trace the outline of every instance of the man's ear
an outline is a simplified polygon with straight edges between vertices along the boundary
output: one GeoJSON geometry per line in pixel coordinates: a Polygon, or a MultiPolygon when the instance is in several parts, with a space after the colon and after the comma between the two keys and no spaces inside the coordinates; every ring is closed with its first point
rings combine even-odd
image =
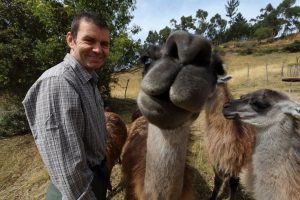
{"type": "Polygon", "coordinates": [[[73,48],[75,44],[75,41],[73,36],[72,36],[71,32],[68,32],[66,36],[66,41],[68,45],[70,48],[70,49],[74,49],[73,48]]]}

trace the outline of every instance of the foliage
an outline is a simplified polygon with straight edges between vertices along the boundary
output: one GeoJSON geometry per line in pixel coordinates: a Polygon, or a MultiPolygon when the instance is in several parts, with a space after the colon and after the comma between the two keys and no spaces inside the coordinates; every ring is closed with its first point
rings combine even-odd
{"type": "MultiPolygon", "coordinates": [[[[291,34],[300,30],[300,6],[294,6],[296,0],[283,0],[276,9],[270,3],[260,10],[260,15],[252,19],[248,22],[243,16],[242,13],[238,12],[239,0],[228,0],[225,6],[226,12],[226,16],[229,17],[229,22],[222,18],[222,16],[218,14],[213,15],[209,20],[207,20],[208,12],[199,8],[196,12],[194,18],[193,15],[181,17],[179,22],[174,19],[170,19],[171,27],[166,27],[171,30],[186,30],[193,33],[200,34],[209,39],[215,44],[219,44],[233,40],[241,40],[258,39],[260,40],[268,38],[274,38],[281,35],[282,36],[291,34]]],[[[148,34],[145,44],[157,44],[161,37],[160,31],[155,30],[151,30],[148,34]]]]}
{"type": "Polygon", "coordinates": [[[252,30],[250,25],[247,21],[242,15],[241,13],[238,13],[234,19],[229,29],[226,30],[226,41],[237,40],[246,40],[250,38],[251,36],[252,30]]]}
{"type": "Polygon", "coordinates": [[[209,23],[206,21],[208,14],[208,12],[200,9],[196,11],[196,20],[198,23],[198,25],[196,25],[195,33],[197,34],[204,35],[206,32],[208,28],[209,23]]]}
{"type": "MultiPolygon", "coordinates": [[[[111,51],[111,58],[109,59],[105,68],[111,68],[102,74],[108,82],[102,85],[108,88],[111,74],[115,69],[119,69],[127,67],[135,63],[136,57],[136,51],[139,47],[139,42],[133,41],[127,34],[128,30],[135,34],[140,30],[138,26],[133,27],[130,31],[127,27],[133,16],[131,14],[134,8],[135,0],[117,1],[99,0],[95,1],[81,0],[68,0],[64,1],[54,0],[4,0],[0,2],[0,87],[1,93],[7,92],[12,94],[18,94],[19,98],[23,97],[28,89],[33,83],[44,71],[60,62],[68,51],[65,39],[65,35],[70,29],[71,20],[75,12],[82,10],[91,10],[101,14],[106,17],[111,29],[111,49],[117,48],[111,51]]],[[[109,92],[109,89],[104,90],[109,92]]]]}
{"type": "Polygon", "coordinates": [[[272,29],[268,27],[259,27],[261,28],[257,28],[254,33],[254,38],[257,38],[255,39],[260,40],[272,37],[273,33],[272,29]]]}
{"type": "Polygon", "coordinates": [[[300,10],[300,6],[294,6],[296,2],[296,0],[283,0],[279,5],[277,8],[277,12],[278,12],[280,19],[282,23],[281,25],[282,27],[282,35],[287,35],[293,32],[298,30],[299,31],[300,10]]]}
{"type": "Polygon", "coordinates": [[[225,5],[226,13],[227,13],[226,16],[230,18],[229,24],[231,24],[233,20],[235,15],[236,15],[237,11],[237,7],[239,6],[239,0],[228,0],[227,3],[227,5],[225,5]]]}
{"type": "Polygon", "coordinates": [[[62,55],[66,53],[66,47],[64,43],[64,37],[63,33],[65,34],[69,18],[62,5],[54,2],[42,3],[37,3],[18,1],[5,0],[0,2],[0,9],[1,13],[0,20],[0,64],[0,85],[1,92],[9,92],[13,94],[18,94],[21,98],[30,86],[44,70],[57,63],[62,59],[62,55]]]}
{"type": "Polygon", "coordinates": [[[296,52],[300,52],[300,42],[299,40],[295,40],[294,42],[283,47],[283,51],[289,52],[292,53],[296,52]]]}
{"type": "MultiPolygon", "coordinates": [[[[68,50],[65,40],[66,33],[70,30],[71,20],[76,12],[84,10],[91,10],[104,16],[109,24],[111,33],[111,56],[102,70],[98,73],[100,77],[100,88],[104,98],[110,97],[110,90],[109,86],[111,81],[116,81],[111,79],[111,74],[116,70],[130,67],[136,63],[139,49],[140,49],[140,41],[135,41],[130,37],[128,33],[136,34],[141,30],[137,25],[128,30],[128,24],[133,18],[132,14],[136,0],[126,0],[122,1],[114,0],[96,0],[94,1],[84,0],[3,0],[0,3],[0,98],[4,93],[18,100],[14,104],[19,105],[29,88],[44,71],[53,66],[61,62],[68,50]]],[[[27,130],[25,115],[21,109],[16,109],[8,112],[2,113],[0,122],[2,135],[9,135],[27,130]]]]}
{"type": "Polygon", "coordinates": [[[242,49],[241,49],[239,53],[241,54],[239,55],[250,55],[254,53],[255,49],[251,47],[246,47],[242,49]]]}
{"type": "Polygon", "coordinates": [[[23,108],[19,107],[10,111],[4,112],[1,113],[0,118],[0,137],[5,137],[10,136],[27,133],[30,131],[29,127],[23,108]]]}
{"type": "Polygon", "coordinates": [[[225,41],[225,32],[227,23],[226,20],[222,19],[221,15],[217,14],[210,19],[210,23],[208,26],[207,36],[216,44],[219,44],[225,41]]]}

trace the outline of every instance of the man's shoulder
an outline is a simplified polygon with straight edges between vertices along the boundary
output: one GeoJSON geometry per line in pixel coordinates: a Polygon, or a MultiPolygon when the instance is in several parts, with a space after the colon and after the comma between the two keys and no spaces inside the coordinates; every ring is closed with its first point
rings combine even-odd
{"type": "Polygon", "coordinates": [[[44,79],[52,78],[52,77],[72,79],[72,76],[74,79],[75,75],[75,74],[70,65],[63,61],[63,62],[60,63],[50,68],[43,73],[38,80],[40,81],[44,79]]]}

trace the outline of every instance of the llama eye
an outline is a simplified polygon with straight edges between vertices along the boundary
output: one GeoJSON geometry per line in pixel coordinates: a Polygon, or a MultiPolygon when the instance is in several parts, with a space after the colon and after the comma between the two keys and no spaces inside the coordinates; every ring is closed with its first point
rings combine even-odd
{"type": "Polygon", "coordinates": [[[144,64],[147,65],[149,65],[154,61],[150,58],[148,58],[146,59],[144,64]]]}
{"type": "Polygon", "coordinates": [[[250,103],[253,109],[258,112],[261,112],[265,110],[270,107],[270,104],[265,102],[255,101],[253,101],[250,103]]]}

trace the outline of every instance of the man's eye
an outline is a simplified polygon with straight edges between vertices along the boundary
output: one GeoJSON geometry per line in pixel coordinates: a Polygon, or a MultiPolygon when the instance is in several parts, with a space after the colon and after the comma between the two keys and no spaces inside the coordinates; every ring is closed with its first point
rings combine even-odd
{"type": "Polygon", "coordinates": [[[86,39],[85,42],[89,44],[93,44],[95,42],[91,39],[86,39]]]}
{"type": "Polygon", "coordinates": [[[109,48],[110,44],[107,42],[101,42],[100,44],[102,48],[109,48]]]}

